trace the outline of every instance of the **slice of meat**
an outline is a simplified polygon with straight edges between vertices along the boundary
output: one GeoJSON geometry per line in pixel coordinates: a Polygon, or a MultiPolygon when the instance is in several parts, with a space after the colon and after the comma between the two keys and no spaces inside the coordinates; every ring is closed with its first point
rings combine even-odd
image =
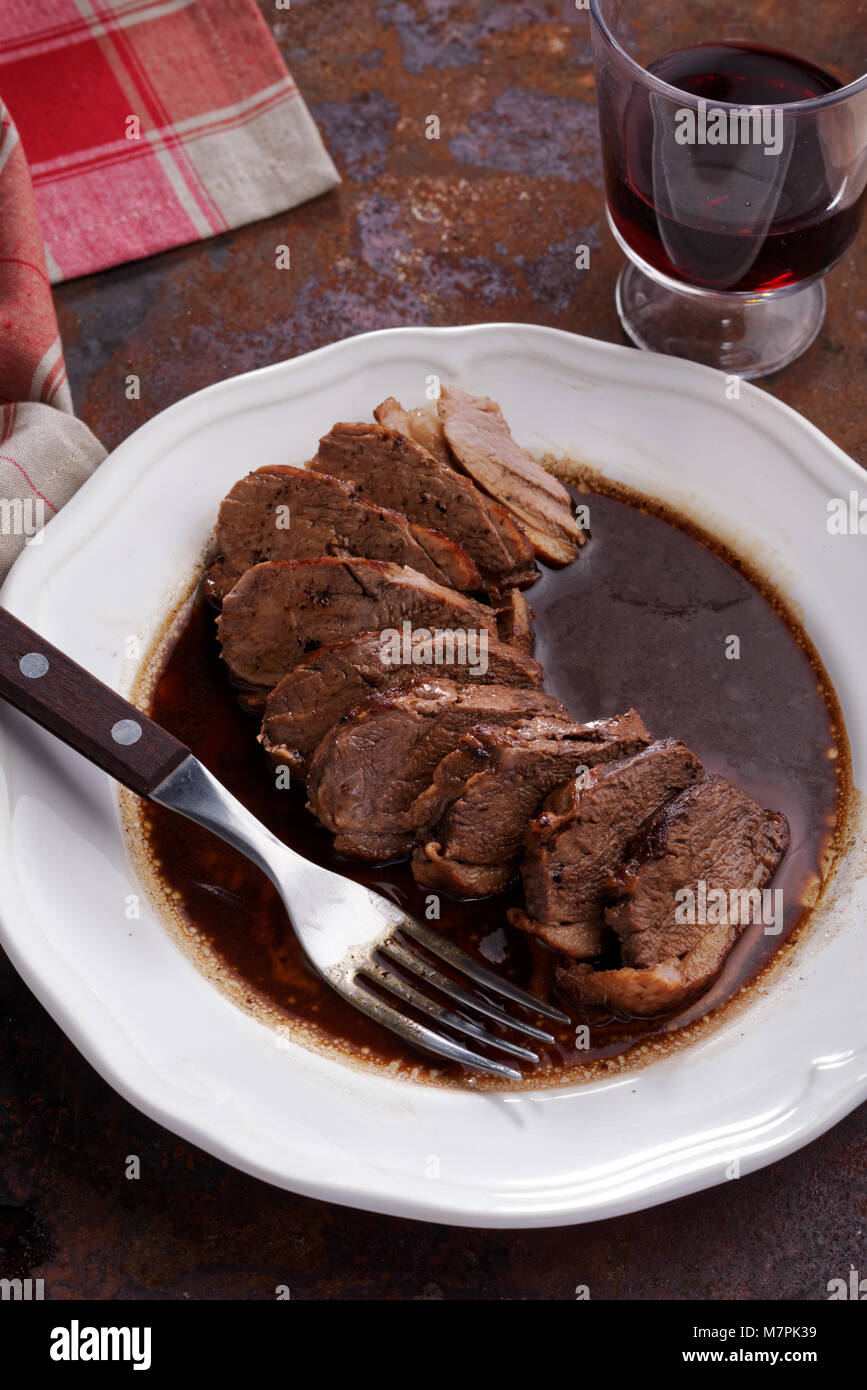
{"type": "Polygon", "coordinates": [[[492,498],[488,498],[488,510],[501,539],[514,560],[514,570],[498,579],[499,588],[504,588],[509,586],[525,588],[536,582],[541,576],[535,562],[535,547],[524,530],[505,507],[492,498]]]}
{"type": "Polygon", "coordinates": [[[208,574],[207,586],[210,596],[220,602],[245,571],[266,560],[304,560],[333,555],[363,557],[407,565],[436,582],[463,590],[480,589],[483,584],[478,569],[464,549],[441,532],[412,524],[399,513],[366,501],[352,484],[309,469],[273,466],[254,471],[235,484],[220,506],[216,535],[220,558],[208,574]]]}
{"type": "Polygon", "coordinates": [[[554,564],[566,564],[575,559],[586,538],[573,517],[570,497],[565,488],[517,445],[498,405],[489,398],[473,396],[462,388],[443,386],[438,405],[446,440],[457,462],[476,483],[505,507],[519,522],[540,557],[554,564]]]}
{"type": "Polygon", "coordinates": [[[380,505],[394,507],[414,522],[442,531],[464,547],[487,578],[501,581],[525,568],[524,556],[511,551],[492,514],[488,499],[467,477],[437,459],[412,438],[378,424],[338,423],[321,439],[315,463],[317,470],[354,483],[367,499],[380,505]]]}
{"type": "Polygon", "coordinates": [[[440,887],[463,896],[477,896],[480,885],[486,893],[502,889],[517,872],[525,828],[548,794],[581,769],[624,758],[652,741],[635,709],[626,714],[585,724],[539,717],[504,727],[481,726],[468,733],[436,769],[432,783],[416,801],[412,814],[421,827],[430,827],[428,841],[414,853],[413,874],[426,887],[440,887]]]}
{"type": "Polygon", "coordinates": [[[670,739],[656,742],[629,758],[597,767],[561,786],[549,796],[540,815],[526,827],[522,870],[527,910],[509,912],[512,924],[537,935],[549,945],[567,955],[592,956],[600,951],[604,926],[603,907],[607,880],[619,869],[629,842],[664,799],[690,785],[703,772],[699,761],[682,742],[670,739]]]}
{"type": "Polygon", "coordinates": [[[452,589],[437,584],[411,569],[380,560],[329,558],[305,561],[268,561],[249,569],[225,598],[218,626],[222,654],[236,683],[249,687],[269,689],[318,647],[370,630],[393,629],[399,633],[405,620],[415,629],[464,629],[469,634],[485,630],[496,637],[496,619],[491,609],[452,589]]]}
{"type": "MultiPolygon", "coordinates": [[[[423,550],[432,564],[443,576],[443,580],[437,580],[465,592],[480,592],[484,584],[480,571],[470,555],[459,543],[453,540],[442,531],[408,522],[409,528],[413,538],[423,550]]],[[[419,568],[405,561],[412,568],[419,568]]]]}
{"type": "MultiPolygon", "coordinates": [[[[401,649],[399,663],[385,662],[382,656],[393,654],[384,647],[381,632],[366,632],[349,641],[321,647],[284,676],[267,698],[260,741],[276,765],[284,765],[303,775],[308,761],[327,732],[376,691],[395,687],[420,674],[420,665],[412,660],[413,652],[401,649]]],[[[480,663],[456,667],[444,650],[442,661],[423,666],[426,677],[433,679],[456,676],[470,684],[495,684],[527,688],[540,688],[544,674],[540,665],[523,652],[488,635],[485,670],[480,663]]]]}
{"type": "MultiPolygon", "coordinates": [[[[623,964],[644,969],[686,954],[702,939],[708,928],[708,915],[699,902],[713,902],[712,894],[747,895],[768,885],[788,846],[789,828],[784,815],[762,809],[752,798],[722,776],[707,776],[661,807],[645,828],[611,890],[620,900],[606,912],[606,920],[619,936],[623,964]],[[694,892],[697,911],[690,913],[688,899],[677,894],[694,892]]],[[[729,925],[749,925],[751,899],[747,896],[736,901],[737,924],[727,907],[729,925]]]]}
{"type": "Polygon", "coordinates": [[[720,971],[737,935],[729,925],[721,924],[709,930],[682,958],[667,959],[647,969],[625,968],[595,972],[590,965],[575,962],[555,968],[555,977],[558,987],[577,1004],[604,1008],[630,1017],[650,1017],[672,1012],[708,988],[720,971]]]}
{"type": "MultiPolygon", "coordinates": [[[[455,460],[446,441],[442,420],[423,409],[405,410],[395,398],[389,397],[374,409],[374,415],[379,424],[414,439],[440,462],[455,470],[455,460]]],[[[500,587],[511,586],[527,587],[541,577],[535,563],[535,549],[529,538],[504,506],[491,497],[486,499],[489,515],[506,549],[513,558],[514,570],[509,574],[499,578],[500,587]]]]}
{"type": "Polygon", "coordinates": [[[422,887],[437,891],[445,891],[458,898],[480,898],[502,892],[508,884],[511,875],[502,864],[482,864],[468,863],[442,857],[438,843],[430,842],[422,848],[417,847],[413,853],[412,868],[413,878],[422,887]]]}
{"type": "Polygon", "coordinates": [[[387,397],[373,412],[376,422],[417,442],[440,462],[450,467],[455,465],[444,436],[443,427],[439,417],[422,408],[416,408],[408,412],[394,397],[387,397]]]}
{"type": "Polygon", "coordinates": [[[533,625],[535,614],[524,595],[516,588],[510,588],[502,600],[494,603],[501,640],[532,654],[535,642],[535,635],[533,625]]]}
{"type": "Polygon", "coordinates": [[[476,724],[508,723],[540,714],[568,717],[561,702],[541,691],[494,685],[476,687],[445,680],[417,680],[401,690],[373,696],[367,704],[327,734],[311,759],[307,784],[310,810],[335,834],[338,851],[361,858],[380,859],[410,852],[415,841],[414,801],[430,782],[436,765],[464,734],[476,724]]]}

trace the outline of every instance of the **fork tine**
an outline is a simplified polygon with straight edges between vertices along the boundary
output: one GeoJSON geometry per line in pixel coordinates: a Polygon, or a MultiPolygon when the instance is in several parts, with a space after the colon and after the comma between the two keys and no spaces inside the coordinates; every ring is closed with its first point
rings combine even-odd
{"type": "Polygon", "coordinates": [[[414,918],[406,918],[399,924],[399,930],[413,939],[482,986],[527,1008],[559,1022],[569,1023],[569,1015],[522,990],[486,967],[438,933],[428,928],[414,918]]]}
{"type": "Polygon", "coordinates": [[[436,1054],[489,1074],[511,1080],[522,1080],[521,1073],[513,1068],[474,1052],[451,1038],[440,1034],[407,1017],[380,998],[358,985],[355,978],[344,978],[335,987],[359,1010],[411,1043],[436,1054]]]}
{"type": "Polygon", "coordinates": [[[383,987],[435,1020],[505,1053],[538,1064],[539,1057],[529,1049],[489,1033],[479,1024],[463,1018],[431,999],[397,974],[384,968],[377,961],[370,961],[358,970],[362,978],[371,977],[383,987]]]}
{"type": "Polygon", "coordinates": [[[511,1016],[503,1010],[466,990],[434,967],[393,940],[389,938],[377,948],[381,953],[434,986],[461,1004],[503,1025],[543,1042],[555,1043],[554,1037],[544,1030],[511,1016]]]}

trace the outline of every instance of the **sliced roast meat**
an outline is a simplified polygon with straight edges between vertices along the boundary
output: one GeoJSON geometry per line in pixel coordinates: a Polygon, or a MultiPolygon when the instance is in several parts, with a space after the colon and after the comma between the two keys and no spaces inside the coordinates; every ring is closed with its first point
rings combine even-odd
{"type": "MultiPolygon", "coordinates": [[[[480,592],[485,586],[479,569],[467,551],[443,532],[407,521],[413,539],[423,550],[431,564],[444,577],[437,581],[464,591],[480,592]]],[[[420,568],[407,560],[402,562],[413,568],[420,568]]],[[[401,513],[393,513],[404,521],[401,513]]],[[[437,579],[436,574],[430,574],[431,578],[437,579]]],[[[426,569],[419,572],[426,573],[426,569]]]]}
{"type": "Polygon", "coordinates": [[[670,739],[656,742],[629,758],[595,767],[564,784],[549,796],[540,815],[526,827],[522,868],[527,911],[512,910],[508,916],[512,924],[537,935],[549,945],[569,956],[594,956],[602,946],[605,883],[619,869],[629,842],[662,801],[691,784],[703,772],[699,761],[682,742],[670,739]]]}
{"type": "Polygon", "coordinates": [[[410,853],[415,840],[414,801],[429,784],[438,763],[468,730],[478,724],[508,724],[538,715],[569,717],[562,703],[541,691],[494,685],[475,687],[442,679],[434,681],[416,680],[401,690],[374,695],[359,711],[325,735],[310,762],[307,784],[310,810],[335,834],[337,851],[367,859],[382,859],[410,853]]]}
{"type": "Polygon", "coordinates": [[[429,837],[413,858],[413,875],[419,883],[469,897],[502,889],[517,872],[525,828],[549,793],[580,770],[622,758],[651,743],[651,737],[634,709],[626,714],[585,724],[539,717],[504,727],[481,726],[471,731],[437,767],[432,783],[417,800],[412,812],[420,827],[429,827],[429,837]]]}
{"type": "Polygon", "coordinates": [[[606,912],[606,919],[620,937],[622,961],[627,966],[647,968],[688,953],[720,918],[709,914],[700,904],[714,903],[713,894],[724,895],[728,925],[748,926],[757,893],[770,882],[789,844],[789,827],[784,815],[762,809],[750,796],[721,776],[706,776],[663,806],[643,830],[638,844],[630,848],[630,858],[612,886],[620,900],[606,912]],[[688,893],[695,894],[695,911],[691,911],[688,893]]]}
{"type": "Polygon", "coordinates": [[[248,568],[267,560],[304,560],[334,555],[370,558],[408,566],[438,583],[465,591],[482,588],[481,574],[467,552],[443,533],[411,523],[401,514],[363,499],[354,485],[312,469],[272,466],[253,472],[235,484],[220,506],[216,537],[220,557],[207,576],[208,594],[219,602],[248,568]]]}
{"type": "MultiPolygon", "coordinates": [[[[391,396],[374,409],[374,415],[379,424],[413,439],[454,473],[455,461],[446,441],[442,420],[423,409],[406,410],[391,396]]],[[[488,515],[513,562],[513,571],[498,577],[499,587],[514,586],[527,587],[541,576],[535,564],[535,548],[525,532],[506,508],[492,497],[485,497],[488,515]]]]}
{"type": "Polygon", "coordinates": [[[503,599],[495,603],[500,639],[531,654],[535,643],[535,636],[533,625],[535,614],[522,592],[516,588],[510,588],[503,599]]]}
{"type": "Polygon", "coordinates": [[[445,439],[442,423],[439,417],[422,408],[406,411],[394,397],[389,397],[373,410],[374,417],[379,424],[417,442],[440,462],[450,467],[455,466],[445,439]]]}
{"type": "MultiPolygon", "coordinates": [[[[399,651],[378,632],[366,632],[351,640],[319,648],[281,679],[267,699],[260,740],[273,761],[303,775],[309,759],[327,732],[376,691],[395,687],[420,674],[420,658],[427,654],[417,646],[408,646],[401,640],[399,651]]],[[[456,653],[449,649],[445,632],[439,655],[434,643],[433,660],[422,667],[427,678],[456,678],[469,684],[494,684],[536,689],[542,685],[543,669],[529,655],[488,635],[482,664],[470,643],[464,643],[466,662],[457,665],[449,656],[461,654],[458,639],[456,653]]]]}
{"type": "Polygon", "coordinates": [[[497,582],[500,588],[513,587],[527,588],[541,577],[535,561],[536,552],[533,544],[524,530],[506,508],[492,498],[488,498],[488,511],[502,541],[514,559],[514,569],[509,573],[499,578],[497,582]]]}
{"type": "Polygon", "coordinates": [[[438,585],[412,569],[382,561],[332,557],[306,561],[268,561],[249,569],[225,598],[218,625],[222,654],[236,683],[259,689],[272,689],[282,677],[318,647],[351,638],[362,631],[388,629],[400,631],[405,620],[412,628],[484,630],[496,637],[496,619],[491,609],[452,589],[438,585]]]}
{"type": "Polygon", "coordinates": [[[441,531],[464,547],[486,577],[502,582],[526,568],[524,555],[511,550],[486,497],[468,478],[436,458],[411,437],[378,424],[338,423],[320,440],[315,469],[353,483],[368,500],[384,506],[392,506],[414,522],[441,531]]]}
{"type": "Polygon", "coordinates": [[[599,1007],[632,1017],[650,1017],[672,1012],[708,988],[719,973],[738,933],[727,925],[721,924],[706,931],[700,940],[681,958],[669,958],[647,969],[625,968],[595,972],[591,966],[575,962],[555,968],[555,979],[560,989],[577,1004],[599,1007]]]}
{"type": "Polygon", "coordinates": [[[429,889],[448,892],[454,897],[466,899],[479,898],[502,892],[514,875],[514,868],[500,864],[469,863],[442,857],[438,843],[430,842],[422,847],[416,847],[413,853],[412,866],[413,877],[420,886],[429,889]]]}
{"type": "Polygon", "coordinates": [[[500,502],[518,521],[541,558],[553,564],[564,565],[575,559],[586,538],[573,517],[570,495],[562,485],[516,444],[498,404],[489,398],[473,396],[462,388],[443,386],[438,406],[446,440],[458,464],[484,490],[500,502]]]}

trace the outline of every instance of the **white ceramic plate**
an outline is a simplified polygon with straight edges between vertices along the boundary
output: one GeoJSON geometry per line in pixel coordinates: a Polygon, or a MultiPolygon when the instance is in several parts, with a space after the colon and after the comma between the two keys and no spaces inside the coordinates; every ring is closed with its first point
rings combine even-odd
{"type": "MultiPolygon", "coordinates": [[[[479,1226],[542,1226],[609,1216],[683,1195],[759,1167],[799,1147],[841,1118],[867,1095],[867,1011],[863,982],[867,931],[864,818],[857,798],[849,855],[785,970],[688,1048],[609,1080],[536,1092],[475,1094],[435,1088],[356,1069],[301,1046],[237,1008],[199,973],[145,903],[139,920],[126,920],[126,896],[141,891],[124,841],[116,785],[36,727],[4,707],[0,719],[0,824],[3,944],[20,973],[85,1056],[131,1102],[166,1126],[241,1169],[298,1192],[383,1212],[479,1226]]],[[[825,524],[827,500],[864,485],[857,466],[799,416],[752,386],[729,400],[724,378],[712,370],[538,327],[496,325],[440,330],[415,328],[373,333],[213,386],[169,408],[122,444],[17,563],[1,595],[9,608],[109,684],[128,692],[136,664],[125,655],[128,636],[152,639],[199,559],[223,493],[252,466],[305,459],[335,419],[368,418],[372,405],[389,393],[417,404],[432,373],[498,398],[522,444],[571,453],[626,483],[669,500],[753,559],[798,606],[836,686],[847,721],[857,785],[867,781],[867,645],[862,641],[866,538],[829,536],[825,524]]]]}

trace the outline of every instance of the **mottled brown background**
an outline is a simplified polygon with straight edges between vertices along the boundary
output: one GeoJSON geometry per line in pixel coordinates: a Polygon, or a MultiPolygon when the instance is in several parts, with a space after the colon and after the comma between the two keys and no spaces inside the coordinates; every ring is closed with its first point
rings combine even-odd
{"type": "MultiPolygon", "coordinates": [[[[620,342],[612,291],[620,257],[605,227],[586,21],[569,0],[461,4],[453,0],[294,0],[288,13],[259,2],[345,179],[339,191],[293,212],[227,236],[63,286],[56,295],[73,388],[81,415],[111,448],[158,410],[201,386],[362,331],[396,325],[508,320],[538,322],[620,342]],[[128,402],[122,388],[128,371],[141,376],[141,401],[128,402]],[[434,112],[443,120],[440,142],[424,139],[424,118],[434,112]],[[292,245],[292,272],[274,270],[275,246],[292,245]],[[573,270],[573,247],[592,247],[590,271],[573,270]]],[[[451,1229],[359,1213],[293,1196],[235,1172],[147,1120],[110,1090],[76,1052],[4,961],[0,967],[0,1275],[44,1277],[49,1298],[271,1299],[277,1283],[289,1283],[294,1298],[571,1299],[577,1283],[589,1284],[592,1298],[822,1298],[828,1279],[867,1266],[863,1233],[867,1106],[797,1155],[740,1181],[636,1215],[572,1229],[516,1233],[451,1229]],[[130,1152],[142,1156],[142,1180],[126,1181],[123,1161],[130,1152]]],[[[865,240],[828,279],[829,313],[822,335],[807,356],[762,386],[799,410],[846,450],[865,463],[865,240]]],[[[795,15],[813,0],[792,0],[795,15]]]]}

